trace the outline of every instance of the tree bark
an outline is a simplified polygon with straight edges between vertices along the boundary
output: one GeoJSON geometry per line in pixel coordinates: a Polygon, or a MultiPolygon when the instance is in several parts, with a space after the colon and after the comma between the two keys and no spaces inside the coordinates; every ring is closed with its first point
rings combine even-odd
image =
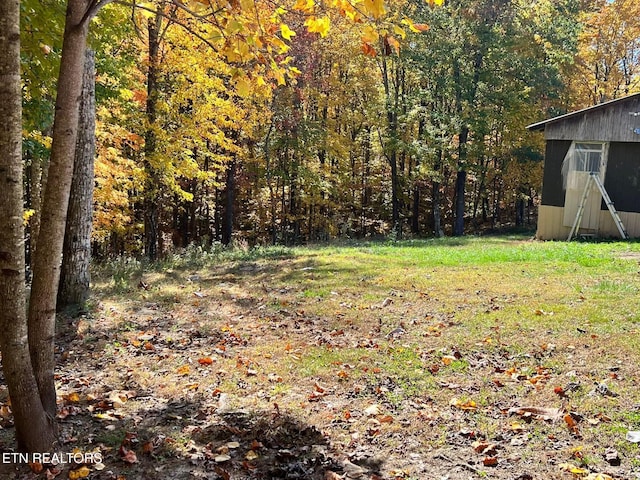
{"type": "Polygon", "coordinates": [[[232,240],[234,217],[234,209],[236,189],[236,175],[237,165],[235,160],[232,160],[228,166],[226,173],[225,197],[224,218],[222,236],[222,244],[226,246],[230,245],[232,240]]]}
{"type": "Polygon", "coordinates": [[[467,171],[466,170],[466,164],[467,156],[466,149],[469,131],[468,127],[463,127],[459,135],[458,158],[458,169],[456,177],[455,190],[455,219],[453,232],[454,236],[460,236],[464,235],[464,218],[466,202],[465,201],[465,191],[467,171]]]}
{"type": "Polygon", "coordinates": [[[88,14],[89,0],[68,0],[67,10],[57,94],[48,180],[44,198],[41,222],[34,262],[34,277],[29,307],[28,329],[30,354],[41,400],[46,412],[54,419],[56,414],[56,395],[54,379],[55,358],[54,353],[56,303],[65,228],[77,136],[79,112],[88,27],[88,14]]]}
{"type": "Polygon", "coordinates": [[[160,210],[158,198],[159,194],[159,181],[157,171],[153,164],[153,158],[156,152],[157,142],[155,131],[157,119],[158,85],[159,65],[161,26],[162,16],[158,14],[148,20],[148,35],[149,63],[147,73],[147,87],[146,114],[148,126],[145,135],[145,154],[144,167],[146,175],[144,201],[144,223],[145,255],[152,261],[157,260],[159,253],[159,214],[160,210]]]}
{"type": "Polygon", "coordinates": [[[39,395],[28,346],[25,289],[25,268],[23,206],[22,122],[20,68],[20,30],[19,21],[20,9],[18,0],[7,0],[0,3],[0,119],[0,220],[0,349],[2,353],[2,366],[12,405],[16,431],[16,439],[20,450],[34,452],[46,452],[52,450],[56,438],[55,425],[52,417],[47,416],[39,395]]]}
{"type": "MultiPolygon", "coordinates": [[[[442,227],[441,206],[441,191],[440,193],[441,184],[439,180],[433,180],[432,187],[432,208],[434,231],[435,236],[438,238],[444,237],[444,231],[442,227]]],[[[434,169],[439,175],[442,167],[442,158],[443,154],[442,150],[438,150],[437,155],[437,160],[434,169]]]]}
{"type": "Polygon", "coordinates": [[[94,51],[87,50],[84,69],[83,87],[73,173],[64,243],[60,285],[58,293],[58,310],[71,307],[82,309],[89,297],[90,275],[89,268],[91,256],[91,238],[94,180],[95,134],[95,66],[94,51]]]}

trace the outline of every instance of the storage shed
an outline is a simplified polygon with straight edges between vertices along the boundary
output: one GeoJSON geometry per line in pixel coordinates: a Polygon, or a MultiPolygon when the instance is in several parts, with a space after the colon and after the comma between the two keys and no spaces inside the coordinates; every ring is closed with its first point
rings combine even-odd
{"type": "Polygon", "coordinates": [[[529,125],[527,129],[533,131],[543,131],[546,143],[542,195],[537,228],[537,239],[567,239],[575,221],[579,218],[578,233],[602,237],[621,237],[614,218],[602,196],[599,188],[589,188],[585,195],[585,188],[590,175],[598,176],[630,237],[640,237],[640,93],[639,93],[529,125]],[[579,205],[582,205],[582,214],[578,216],[579,205]]]}

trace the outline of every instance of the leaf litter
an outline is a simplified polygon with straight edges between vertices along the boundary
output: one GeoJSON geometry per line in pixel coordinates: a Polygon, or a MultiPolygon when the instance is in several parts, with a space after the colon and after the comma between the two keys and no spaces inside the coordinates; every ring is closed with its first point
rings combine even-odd
{"type": "MultiPolygon", "coordinates": [[[[58,377],[60,435],[66,448],[97,449],[104,458],[100,464],[46,466],[39,472],[14,473],[15,478],[84,478],[118,480],[215,478],[383,479],[410,478],[469,478],[469,474],[499,479],[526,478],[624,478],[631,473],[627,452],[599,443],[596,427],[610,421],[607,401],[619,400],[621,376],[609,377],[606,384],[581,368],[581,352],[570,342],[541,340],[527,352],[508,351],[501,326],[490,329],[476,341],[464,344],[454,334],[467,328],[455,315],[433,313],[438,301],[417,288],[413,296],[387,292],[376,308],[370,308],[353,295],[335,292],[324,301],[336,307],[316,314],[312,302],[303,301],[294,287],[275,288],[243,273],[231,275],[220,271],[225,287],[208,287],[202,274],[197,295],[176,296],[171,303],[148,300],[156,287],[143,290],[139,299],[112,309],[104,305],[84,321],[80,335],[77,320],[65,319],[58,377]],[[569,452],[577,443],[589,445],[592,460],[587,466],[569,452]],[[596,385],[593,396],[573,386],[580,383],[596,385]],[[558,361],[570,361],[569,369],[558,369],[558,361]]],[[[6,432],[11,429],[10,403],[0,403],[0,419],[6,432]]],[[[498,313],[502,307],[493,295],[477,308],[498,313]]],[[[549,316],[541,308],[534,316],[549,316]]],[[[628,442],[638,441],[631,430],[628,442]]],[[[318,275],[316,268],[302,273],[318,275]]]]}

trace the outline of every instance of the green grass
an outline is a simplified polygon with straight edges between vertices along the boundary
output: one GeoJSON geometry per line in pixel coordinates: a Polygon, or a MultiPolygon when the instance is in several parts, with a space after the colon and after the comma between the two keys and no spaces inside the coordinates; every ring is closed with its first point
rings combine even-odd
{"type": "MultiPolygon", "coordinates": [[[[166,346],[163,358],[156,359],[151,352],[135,359],[139,368],[166,371],[165,394],[179,396],[184,384],[199,382],[201,392],[215,387],[233,396],[234,405],[269,409],[273,401],[340,439],[347,433],[367,437],[366,421],[345,423],[344,411],[360,412],[375,402],[394,419],[379,426],[381,438],[396,446],[399,424],[406,437],[429,449],[445,448],[448,435],[466,427],[487,438],[509,438],[510,407],[527,405],[576,411],[586,419],[579,426],[582,438],[573,437],[562,421],[554,424],[537,420],[526,422],[524,432],[531,440],[514,450],[506,441],[504,449],[534,462],[552,438],[569,446],[553,454],[555,463],[567,462],[570,447],[585,445],[585,462],[595,471],[603,471],[601,450],[606,446],[617,447],[627,465],[634,465],[637,448],[624,442],[625,429],[640,429],[637,358],[640,350],[640,244],[632,242],[534,242],[523,236],[504,236],[386,242],[353,242],[349,244],[243,250],[188,251],[153,266],[129,260],[115,261],[96,269],[96,295],[102,306],[101,318],[112,324],[120,343],[104,353],[127,369],[126,339],[133,331],[149,328],[135,318],[137,308],[154,302],[160,309],[152,328],[178,335],[196,326],[205,339],[195,339],[193,351],[166,346]],[[175,367],[189,361],[208,354],[230,331],[247,342],[233,345],[216,362],[213,375],[190,378],[175,376],[175,367]],[[448,404],[454,397],[476,402],[477,409],[464,411],[448,404]],[[606,382],[617,398],[590,394],[595,383],[606,382]],[[554,389],[578,382],[579,388],[561,399],[554,389]],[[248,376],[239,359],[250,361],[257,374],[248,376]],[[148,291],[135,287],[142,276],[152,286],[148,291]],[[612,420],[589,424],[599,413],[612,420]],[[279,383],[268,382],[268,374],[281,376],[279,383]]],[[[391,462],[394,468],[404,468],[402,455],[391,462]]],[[[151,390],[155,379],[145,376],[151,390]]]]}

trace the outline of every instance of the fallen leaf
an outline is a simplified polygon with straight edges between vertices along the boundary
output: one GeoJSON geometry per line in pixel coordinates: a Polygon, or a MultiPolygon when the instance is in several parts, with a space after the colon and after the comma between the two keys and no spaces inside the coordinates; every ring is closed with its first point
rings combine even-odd
{"type": "Polygon", "coordinates": [[[119,451],[121,459],[126,463],[133,464],[138,462],[137,456],[135,452],[123,446],[121,446],[119,451]]]}
{"type": "Polygon", "coordinates": [[[561,397],[566,397],[566,393],[564,389],[562,387],[558,386],[554,387],[554,393],[557,395],[561,397]]]}
{"type": "Polygon", "coordinates": [[[476,453],[482,453],[489,449],[489,447],[492,445],[488,442],[479,440],[477,440],[472,443],[472,447],[476,453]]]}
{"type": "Polygon", "coordinates": [[[486,466],[497,466],[498,464],[498,459],[495,457],[485,457],[483,460],[483,465],[486,466]]]}
{"type": "Polygon", "coordinates": [[[324,479],[322,480],[341,480],[343,477],[332,471],[328,470],[326,472],[325,470],[324,479]]]}
{"type": "Polygon", "coordinates": [[[574,435],[579,435],[579,429],[576,421],[572,415],[570,414],[566,414],[563,418],[569,429],[574,435]]]}
{"type": "Polygon", "coordinates": [[[475,410],[477,409],[477,405],[475,401],[471,400],[464,401],[455,397],[448,403],[452,406],[458,408],[462,410],[475,410]]]}
{"type": "Polygon", "coordinates": [[[184,365],[180,367],[175,371],[180,375],[188,375],[190,372],[190,366],[188,365],[184,365]]]}
{"type": "Polygon", "coordinates": [[[603,473],[592,473],[583,479],[586,480],[613,480],[613,477],[603,473]]]}
{"type": "Polygon", "coordinates": [[[231,459],[231,456],[230,456],[226,454],[221,454],[223,455],[219,455],[214,458],[214,461],[218,463],[223,463],[231,459]]]}
{"type": "Polygon", "coordinates": [[[264,446],[262,443],[256,440],[253,440],[251,444],[251,449],[253,450],[257,450],[263,448],[264,446]]]}
{"type": "Polygon", "coordinates": [[[249,450],[245,455],[245,459],[249,461],[255,460],[260,457],[259,456],[254,450],[249,450]]]}
{"type": "Polygon", "coordinates": [[[370,417],[375,416],[380,414],[380,406],[376,404],[373,404],[365,409],[363,413],[367,416],[370,417]]]}
{"type": "Polygon", "coordinates": [[[41,473],[43,471],[43,467],[42,463],[38,462],[29,462],[29,466],[32,471],[33,472],[37,474],[41,473]]]}
{"type": "Polygon", "coordinates": [[[523,416],[533,416],[544,420],[559,421],[563,416],[562,410],[554,408],[537,407],[533,406],[534,407],[516,407],[509,409],[508,414],[515,414],[523,416]]]}
{"type": "Polygon", "coordinates": [[[78,393],[74,392],[62,396],[63,400],[68,403],[76,403],[80,401],[80,397],[78,393]]]}
{"type": "Polygon", "coordinates": [[[584,475],[588,473],[588,470],[582,468],[570,463],[561,463],[560,465],[559,463],[559,468],[563,471],[569,472],[576,475],[584,475]]]}
{"type": "Polygon", "coordinates": [[[69,471],[69,472],[68,476],[69,480],[76,480],[88,477],[90,475],[91,471],[88,467],[84,466],[83,466],[79,468],[78,469],[69,471]]]}
{"type": "Polygon", "coordinates": [[[441,360],[444,365],[447,366],[452,364],[456,359],[456,357],[455,356],[447,355],[445,356],[443,356],[441,360]]]}
{"type": "Polygon", "coordinates": [[[215,473],[219,476],[224,480],[230,480],[231,476],[229,472],[228,472],[222,468],[216,465],[213,469],[215,473]]]}
{"type": "Polygon", "coordinates": [[[211,357],[203,357],[198,359],[198,363],[201,365],[212,365],[214,361],[213,360],[211,357]]]}
{"type": "Polygon", "coordinates": [[[53,480],[63,471],[59,468],[57,467],[53,467],[46,470],[45,471],[45,478],[48,480],[53,480]]]}

